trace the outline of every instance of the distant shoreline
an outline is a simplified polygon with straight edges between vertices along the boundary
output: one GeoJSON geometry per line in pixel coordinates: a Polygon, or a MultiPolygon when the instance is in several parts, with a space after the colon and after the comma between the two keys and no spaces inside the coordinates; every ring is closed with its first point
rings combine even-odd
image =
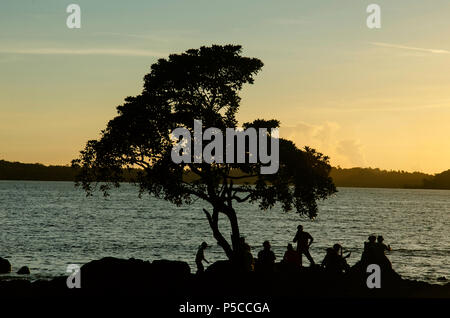
{"type": "MultiPolygon", "coordinates": [[[[342,168],[338,167],[332,169],[330,174],[334,181],[337,187],[374,188],[423,189],[437,189],[450,190],[450,169],[441,173],[433,175],[420,172],[390,171],[373,168],[342,168]]],[[[75,181],[76,170],[69,166],[48,166],[38,163],[32,164],[0,160],[0,180],[21,181],[75,181]]],[[[125,182],[132,182],[133,177],[138,169],[133,169],[125,173],[125,182]]],[[[235,172],[239,175],[239,170],[235,172]]],[[[188,174],[187,179],[191,178],[188,174]]]]}
{"type": "MultiPolygon", "coordinates": [[[[339,186],[338,184],[337,188],[346,188],[353,189],[351,188],[362,189],[382,189],[403,190],[450,190],[450,189],[430,188],[410,188],[402,187],[404,188],[396,187],[391,187],[359,186],[339,186]]],[[[75,181],[71,180],[36,180],[16,179],[0,179],[0,182],[8,181],[15,182],[13,181],[34,182],[55,182],[68,183],[72,183],[75,181]]],[[[134,182],[127,181],[123,181],[125,182],[121,182],[121,184],[131,184],[134,182]]]]}

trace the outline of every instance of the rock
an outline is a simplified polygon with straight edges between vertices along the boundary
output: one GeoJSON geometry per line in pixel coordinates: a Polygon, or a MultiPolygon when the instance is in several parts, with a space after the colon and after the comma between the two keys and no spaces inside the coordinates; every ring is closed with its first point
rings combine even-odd
{"type": "Polygon", "coordinates": [[[141,285],[145,281],[151,270],[151,263],[142,261],[143,260],[130,259],[128,260],[111,257],[106,257],[99,260],[92,261],[82,266],[80,271],[82,288],[105,289],[118,289],[141,285]]]}
{"type": "Polygon", "coordinates": [[[24,266],[20,268],[17,272],[17,274],[23,275],[27,275],[30,274],[30,269],[26,266],[24,266]]]}
{"type": "Polygon", "coordinates": [[[438,281],[447,281],[447,278],[444,276],[440,276],[442,277],[438,277],[437,280],[438,281]]]}
{"type": "Polygon", "coordinates": [[[180,261],[160,260],[156,260],[152,262],[152,271],[154,275],[161,275],[170,276],[176,279],[182,279],[186,278],[190,275],[191,271],[189,266],[186,262],[180,261]]]}
{"type": "Polygon", "coordinates": [[[11,266],[10,262],[6,259],[0,257],[0,274],[10,273],[11,271],[11,266]]]}
{"type": "Polygon", "coordinates": [[[193,275],[187,263],[178,261],[158,260],[151,262],[134,259],[121,259],[109,257],[89,262],[81,267],[81,288],[68,289],[65,276],[55,278],[50,281],[36,281],[32,283],[24,279],[18,279],[14,281],[0,281],[0,300],[3,296],[40,297],[50,299],[54,297],[63,297],[68,300],[80,296],[108,297],[131,298],[139,300],[143,297],[153,300],[172,299],[183,299],[187,296],[200,297],[217,297],[221,298],[231,296],[273,296],[281,299],[287,297],[308,298],[321,297],[368,298],[391,297],[397,298],[424,297],[450,297],[450,282],[443,285],[404,280],[393,271],[385,270],[381,273],[383,289],[368,289],[366,283],[368,273],[361,265],[355,266],[346,274],[331,276],[319,267],[309,267],[292,270],[282,266],[276,266],[277,270],[267,274],[237,271],[229,261],[219,261],[211,264],[203,274],[193,275]]]}
{"type": "Polygon", "coordinates": [[[113,293],[115,292],[126,293],[137,293],[142,292],[159,294],[180,293],[190,281],[191,277],[189,265],[185,262],[164,260],[157,260],[152,263],[145,261],[132,258],[127,260],[110,257],[106,257],[99,260],[92,261],[86,264],[81,267],[81,289],[100,290],[113,293]]]}
{"type": "Polygon", "coordinates": [[[231,262],[227,260],[219,260],[208,266],[205,272],[209,275],[219,275],[217,276],[226,275],[235,271],[231,262]]]}
{"type": "MultiPolygon", "coordinates": [[[[9,299],[19,297],[22,299],[30,296],[31,288],[31,283],[29,280],[21,279],[15,279],[13,280],[0,281],[0,297],[2,300],[6,298],[9,299]]],[[[3,301],[2,304],[3,306],[3,301]]]]}

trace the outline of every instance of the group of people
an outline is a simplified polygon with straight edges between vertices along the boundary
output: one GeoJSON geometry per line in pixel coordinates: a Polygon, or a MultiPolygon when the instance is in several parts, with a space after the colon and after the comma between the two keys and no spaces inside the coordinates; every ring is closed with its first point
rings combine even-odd
{"type": "Polygon", "coordinates": [[[364,246],[364,250],[361,259],[361,263],[365,265],[370,264],[378,264],[383,267],[392,268],[392,266],[389,260],[386,256],[385,251],[391,251],[391,246],[384,244],[384,239],[381,235],[377,237],[374,235],[370,235],[367,242],[365,242],[364,246]]]}
{"type": "MultiPolygon", "coordinates": [[[[272,272],[274,269],[276,257],[274,252],[271,249],[270,241],[264,241],[263,248],[258,254],[257,259],[253,258],[249,244],[246,243],[244,238],[241,238],[239,244],[239,250],[236,256],[236,260],[241,268],[245,271],[272,272]]],[[[303,255],[307,258],[311,266],[317,266],[308,250],[315,239],[307,232],[303,230],[303,225],[298,225],[296,234],[293,239],[293,243],[297,243],[295,251],[292,243],[289,243],[283,257],[282,264],[296,268],[302,266],[302,259],[303,255]]],[[[391,251],[390,246],[383,243],[384,240],[382,236],[371,235],[364,244],[364,250],[360,261],[364,264],[371,264],[373,263],[388,266],[392,265],[386,256],[384,251],[391,251]]],[[[339,244],[335,244],[326,250],[326,254],[320,266],[328,272],[337,274],[338,273],[347,272],[350,268],[346,260],[351,254],[344,255],[343,247],[339,244]]],[[[204,256],[204,250],[209,246],[204,241],[200,246],[196,256],[197,272],[200,273],[204,271],[204,267],[202,261],[209,263],[204,256]]]]}

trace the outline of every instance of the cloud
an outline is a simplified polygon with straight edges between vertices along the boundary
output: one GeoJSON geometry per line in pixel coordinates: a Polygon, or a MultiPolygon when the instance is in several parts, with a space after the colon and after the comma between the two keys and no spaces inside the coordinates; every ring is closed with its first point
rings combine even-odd
{"type": "Polygon", "coordinates": [[[15,49],[17,48],[8,49],[0,48],[0,53],[7,54],[15,54],[38,55],[101,55],[122,56],[145,57],[160,57],[167,56],[167,54],[159,52],[147,50],[131,49],[124,49],[108,48],[104,49],[100,48],[82,49],[53,48],[35,48],[15,49]]]}
{"type": "Polygon", "coordinates": [[[352,139],[340,140],[336,148],[337,154],[343,157],[342,161],[346,162],[348,166],[357,166],[362,167],[365,165],[365,161],[364,157],[362,153],[362,146],[356,140],[352,139]]]}
{"type": "Polygon", "coordinates": [[[392,48],[397,49],[408,50],[424,52],[436,54],[450,54],[450,51],[441,49],[433,49],[414,47],[406,46],[393,44],[378,42],[369,42],[370,44],[381,47],[392,48]]]}
{"type": "Polygon", "coordinates": [[[197,32],[195,30],[185,29],[183,30],[169,30],[154,32],[156,31],[148,32],[141,34],[132,33],[112,32],[95,32],[91,34],[94,36],[98,36],[105,37],[103,36],[114,37],[120,37],[149,40],[155,42],[168,43],[174,41],[184,40],[188,40],[194,36],[197,32]]]}
{"type": "Polygon", "coordinates": [[[308,24],[309,22],[303,19],[292,19],[284,18],[280,18],[278,19],[271,19],[270,22],[276,24],[281,25],[285,25],[290,26],[299,25],[308,24]]]}
{"type": "Polygon", "coordinates": [[[167,38],[157,37],[152,35],[138,34],[125,33],[115,32],[96,32],[92,34],[95,36],[112,36],[125,37],[150,40],[166,42],[169,40],[167,38]]]}
{"type": "Polygon", "coordinates": [[[320,151],[328,152],[332,150],[336,142],[335,137],[339,130],[340,130],[340,126],[336,123],[332,122],[326,122],[320,125],[312,125],[304,122],[300,122],[294,126],[282,126],[280,129],[280,137],[288,139],[294,141],[298,147],[302,148],[303,146],[308,145],[318,149],[320,151]]]}
{"type": "Polygon", "coordinates": [[[346,167],[365,166],[366,162],[363,151],[363,147],[357,139],[352,138],[345,129],[335,122],[326,122],[319,125],[315,125],[301,122],[293,126],[282,126],[280,129],[280,137],[291,140],[300,148],[302,148],[307,145],[323,153],[331,158],[331,164],[346,167]]]}

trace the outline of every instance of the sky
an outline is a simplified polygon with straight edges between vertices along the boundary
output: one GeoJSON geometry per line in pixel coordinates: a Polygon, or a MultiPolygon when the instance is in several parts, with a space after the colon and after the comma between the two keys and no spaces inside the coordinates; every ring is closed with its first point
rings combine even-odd
{"type": "Polygon", "coordinates": [[[204,45],[221,44],[239,44],[243,46],[243,55],[260,58],[265,66],[255,79],[255,84],[244,87],[238,119],[241,123],[258,118],[270,119],[275,118],[281,121],[280,135],[293,140],[300,147],[308,145],[329,156],[332,165],[344,167],[370,167],[391,170],[419,171],[435,173],[450,169],[450,2],[446,0],[422,1],[412,0],[383,1],[335,0],[308,1],[238,0],[165,0],[119,1],[3,0],[0,6],[0,159],[45,164],[70,164],[89,139],[96,139],[125,97],[139,94],[142,90],[143,78],[156,59],[204,45]],[[67,6],[73,2],[81,7],[81,29],[70,29],[66,26],[67,6]],[[368,29],[366,7],[373,2],[381,7],[381,29],[368,29]]]}

